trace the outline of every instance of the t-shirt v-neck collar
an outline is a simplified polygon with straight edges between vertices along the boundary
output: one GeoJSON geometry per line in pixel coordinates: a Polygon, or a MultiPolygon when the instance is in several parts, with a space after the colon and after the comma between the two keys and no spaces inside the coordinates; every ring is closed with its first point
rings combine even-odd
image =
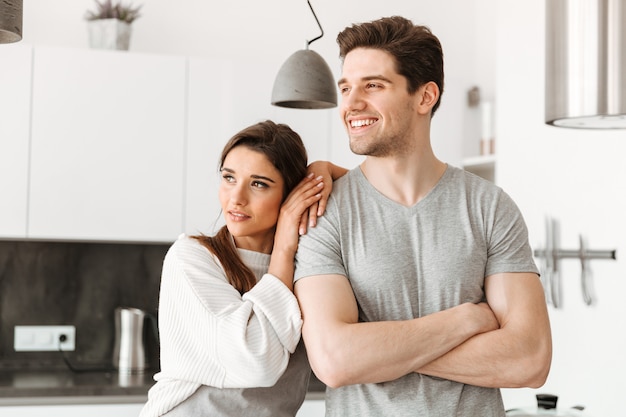
{"type": "Polygon", "coordinates": [[[372,198],[378,199],[385,204],[396,209],[400,208],[411,211],[416,209],[426,204],[437,196],[440,192],[447,180],[452,174],[452,170],[449,164],[446,164],[446,169],[441,177],[426,195],[411,206],[407,206],[396,201],[386,196],[372,185],[367,179],[360,167],[356,167],[356,180],[362,183],[362,189],[371,194],[372,198]]]}

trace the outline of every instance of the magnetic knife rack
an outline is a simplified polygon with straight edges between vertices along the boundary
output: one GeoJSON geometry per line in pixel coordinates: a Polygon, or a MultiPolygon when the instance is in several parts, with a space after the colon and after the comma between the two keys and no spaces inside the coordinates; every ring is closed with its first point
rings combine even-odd
{"type": "Polygon", "coordinates": [[[584,303],[589,306],[595,302],[595,298],[589,264],[589,260],[603,259],[616,260],[616,250],[592,250],[588,249],[582,236],[583,235],[579,235],[579,249],[575,250],[565,250],[559,248],[559,228],[558,223],[555,219],[546,218],[546,240],[544,249],[539,249],[534,251],[534,255],[544,260],[542,265],[541,278],[546,295],[547,301],[556,308],[562,308],[562,287],[560,271],[560,261],[563,259],[579,259],[581,266],[581,287],[584,303]]]}

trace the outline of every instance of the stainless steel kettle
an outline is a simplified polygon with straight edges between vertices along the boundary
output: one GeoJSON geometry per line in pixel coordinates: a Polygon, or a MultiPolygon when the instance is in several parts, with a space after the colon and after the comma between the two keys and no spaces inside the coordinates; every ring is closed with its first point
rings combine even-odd
{"type": "Polygon", "coordinates": [[[119,370],[119,373],[143,373],[148,366],[145,349],[145,337],[146,321],[150,320],[155,327],[156,334],[156,318],[145,311],[137,308],[121,307],[117,307],[114,312],[115,318],[115,341],[113,353],[113,367],[119,370]]]}

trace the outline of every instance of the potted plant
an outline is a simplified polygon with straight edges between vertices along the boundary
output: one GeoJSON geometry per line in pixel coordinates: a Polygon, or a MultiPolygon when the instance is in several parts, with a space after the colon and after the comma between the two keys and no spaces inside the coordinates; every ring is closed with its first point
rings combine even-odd
{"type": "Polygon", "coordinates": [[[129,50],[131,30],[131,23],[140,16],[139,12],[142,6],[133,7],[132,5],[125,5],[120,2],[113,3],[113,0],[94,0],[96,4],[96,11],[86,11],[85,18],[88,22],[89,32],[89,40],[91,48],[129,50]]]}

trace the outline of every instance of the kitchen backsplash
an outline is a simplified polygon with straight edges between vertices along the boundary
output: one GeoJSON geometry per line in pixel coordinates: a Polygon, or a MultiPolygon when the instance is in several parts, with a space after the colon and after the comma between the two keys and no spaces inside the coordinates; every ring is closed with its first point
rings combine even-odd
{"type": "MultiPolygon", "coordinates": [[[[67,367],[60,352],[14,352],[14,325],[74,325],[76,329],[76,350],[65,354],[70,364],[77,369],[101,369],[111,366],[113,347],[115,334],[114,309],[119,306],[139,308],[153,314],[157,313],[160,277],[163,260],[170,244],[127,244],[67,242],[0,241],[0,369],[63,369],[67,367]]],[[[146,328],[146,352],[150,369],[158,369],[158,346],[154,334],[146,328]]]]}

